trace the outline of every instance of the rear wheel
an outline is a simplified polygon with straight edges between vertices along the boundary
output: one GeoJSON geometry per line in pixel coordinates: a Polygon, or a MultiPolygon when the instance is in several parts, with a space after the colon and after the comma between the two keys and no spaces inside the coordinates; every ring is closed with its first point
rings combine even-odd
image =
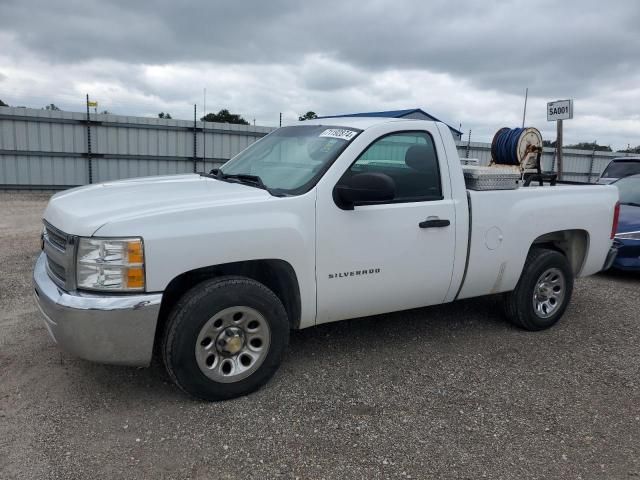
{"type": "Polygon", "coordinates": [[[554,250],[539,248],[534,248],[529,253],[520,279],[514,291],[504,294],[504,305],[507,318],[514,324],[522,328],[534,331],[548,328],[557,323],[564,313],[570,300],[573,288],[573,272],[565,256],[554,250]]]}
{"type": "Polygon", "coordinates": [[[163,341],[162,352],[167,371],[177,385],[188,394],[207,400],[224,400],[248,394],[256,390],[269,380],[278,368],[289,338],[289,324],[285,310],[281,302],[273,292],[259,282],[243,277],[223,277],[203,282],[186,293],[175,306],[169,318],[163,341]]]}

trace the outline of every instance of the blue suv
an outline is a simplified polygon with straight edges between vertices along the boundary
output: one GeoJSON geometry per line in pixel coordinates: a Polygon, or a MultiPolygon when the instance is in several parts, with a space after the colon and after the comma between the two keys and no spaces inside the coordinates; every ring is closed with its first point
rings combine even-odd
{"type": "Polygon", "coordinates": [[[618,254],[613,264],[613,268],[624,270],[636,270],[640,271],[640,173],[622,178],[612,184],[619,188],[620,202],[620,206],[618,226],[616,231],[614,243],[618,248],[618,254]]]}

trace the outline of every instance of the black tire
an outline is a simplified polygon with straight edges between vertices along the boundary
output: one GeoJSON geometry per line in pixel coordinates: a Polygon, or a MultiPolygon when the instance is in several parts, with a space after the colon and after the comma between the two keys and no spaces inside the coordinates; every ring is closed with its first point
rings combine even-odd
{"type": "Polygon", "coordinates": [[[289,340],[289,324],[286,312],[282,303],[272,291],[262,284],[249,278],[225,276],[205,281],[197,285],[187,292],[176,304],[169,315],[162,342],[162,356],[168,374],[180,389],[193,396],[208,401],[217,401],[230,399],[248,394],[258,389],[272,377],[278,368],[289,340]],[[248,307],[259,312],[268,325],[270,332],[270,342],[265,357],[257,369],[247,377],[231,383],[223,383],[215,381],[205,375],[198,365],[195,350],[201,330],[217,313],[229,308],[238,306],[248,307]]]}
{"type": "Polygon", "coordinates": [[[564,313],[569,303],[572,294],[574,278],[570,264],[564,255],[554,250],[542,248],[532,248],[528,255],[519,281],[514,291],[504,294],[503,299],[505,313],[510,322],[521,328],[532,331],[537,331],[549,328],[558,322],[564,313]],[[563,294],[561,301],[555,300],[555,304],[549,304],[553,310],[546,312],[544,305],[540,311],[534,307],[534,295],[537,290],[537,285],[542,276],[548,272],[552,272],[550,278],[554,279],[554,274],[564,277],[556,282],[565,281],[562,288],[563,294]]]}

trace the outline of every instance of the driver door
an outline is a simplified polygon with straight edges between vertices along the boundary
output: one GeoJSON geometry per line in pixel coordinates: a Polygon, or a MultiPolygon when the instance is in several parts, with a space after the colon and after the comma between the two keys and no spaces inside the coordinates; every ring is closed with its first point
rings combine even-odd
{"type": "Polygon", "coordinates": [[[318,323],[358,317],[442,303],[448,292],[453,272],[455,240],[455,213],[448,178],[443,178],[441,171],[447,173],[444,151],[438,149],[433,138],[440,138],[435,125],[432,132],[427,129],[386,134],[375,139],[342,174],[341,180],[358,173],[371,172],[386,174],[394,180],[396,190],[394,200],[357,206],[352,210],[342,210],[334,201],[333,192],[336,182],[323,184],[318,190],[316,224],[317,229],[316,258],[318,323]],[[428,222],[435,219],[449,221],[449,225],[441,225],[447,222],[428,222]]]}

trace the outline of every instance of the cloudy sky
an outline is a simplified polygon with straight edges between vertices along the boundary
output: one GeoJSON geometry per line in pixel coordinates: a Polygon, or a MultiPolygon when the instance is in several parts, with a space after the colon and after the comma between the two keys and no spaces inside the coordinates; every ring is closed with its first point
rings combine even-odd
{"type": "Polygon", "coordinates": [[[232,1],[179,1],[0,0],[0,99],[13,106],[41,107],[52,102],[65,110],[82,111],[85,92],[100,102],[100,109],[119,114],[151,116],[166,110],[176,118],[192,118],[193,103],[203,109],[203,88],[207,89],[207,111],[227,108],[258,124],[276,125],[281,111],[286,122],[309,110],[329,114],[419,107],[466,132],[471,128],[473,141],[489,141],[499,127],[520,125],[525,87],[530,88],[526,123],[541,129],[545,138],[555,140],[555,125],[545,121],[546,101],[573,97],[575,118],[565,122],[565,143],[594,140],[618,148],[640,144],[640,1],[511,1],[507,0],[461,1],[335,1],[309,2],[278,0],[232,1]]]}

